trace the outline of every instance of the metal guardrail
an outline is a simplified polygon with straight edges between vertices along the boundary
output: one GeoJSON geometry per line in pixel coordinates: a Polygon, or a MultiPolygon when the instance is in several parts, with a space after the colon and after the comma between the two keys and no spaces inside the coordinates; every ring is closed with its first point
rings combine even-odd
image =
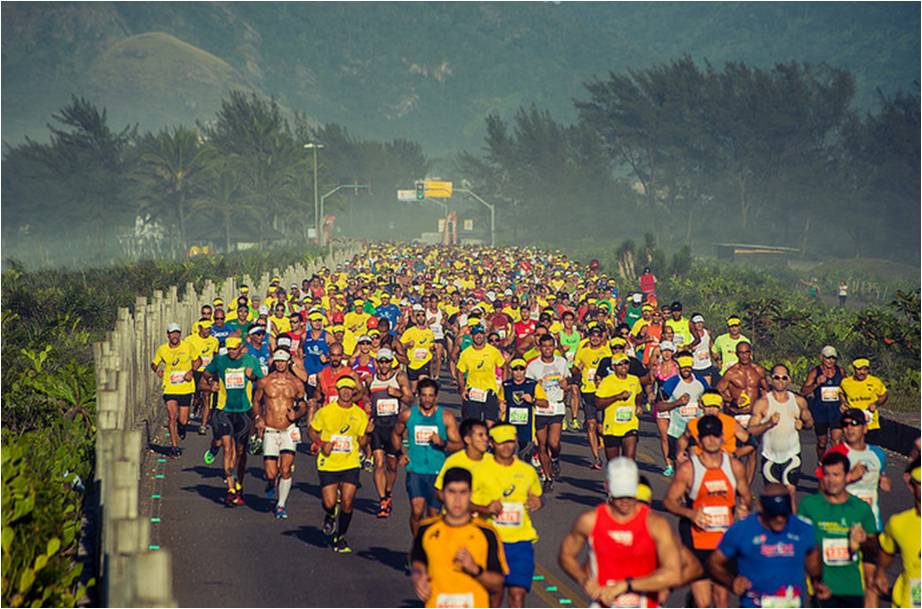
{"type": "MultiPolygon", "coordinates": [[[[102,606],[145,607],[175,607],[170,551],[165,549],[149,550],[150,523],[139,511],[139,493],[143,460],[149,453],[141,439],[145,424],[153,428],[163,419],[159,379],[150,370],[149,363],[157,346],[163,342],[166,324],[177,321],[187,335],[199,317],[199,306],[220,294],[227,299],[238,293],[235,278],[227,278],[219,288],[209,279],[199,294],[192,283],[187,283],[181,299],[177,286],[154,291],[152,298],[138,297],[133,312],[126,308],[119,308],[115,327],[104,340],[93,345],[97,387],[96,481],[98,485],[99,511],[98,568],[102,606]]],[[[348,245],[338,251],[306,265],[294,265],[279,273],[284,285],[299,282],[324,266],[331,268],[350,259],[362,250],[358,245],[348,245]]],[[[255,288],[259,294],[265,294],[270,284],[270,273],[264,273],[257,282],[245,275],[242,283],[255,288]]]]}

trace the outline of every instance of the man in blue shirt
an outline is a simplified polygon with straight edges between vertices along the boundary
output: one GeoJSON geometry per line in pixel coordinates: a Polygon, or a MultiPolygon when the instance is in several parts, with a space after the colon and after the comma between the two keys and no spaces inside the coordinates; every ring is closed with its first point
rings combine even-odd
{"type": "Polygon", "coordinates": [[[806,575],[810,575],[814,582],[821,581],[822,566],[813,525],[792,513],[791,499],[785,487],[779,484],[768,484],[760,497],[762,511],[734,523],[725,533],[718,547],[711,556],[708,567],[714,580],[728,588],[739,597],[741,607],[804,607],[807,600],[806,575]],[[727,564],[736,559],[738,573],[734,576],[727,564]]]}
{"type": "Polygon", "coordinates": [[[379,318],[383,318],[388,320],[391,330],[392,335],[394,332],[400,317],[400,311],[398,307],[391,302],[391,295],[385,292],[380,295],[381,303],[375,310],[375,316],[379,318]]]}

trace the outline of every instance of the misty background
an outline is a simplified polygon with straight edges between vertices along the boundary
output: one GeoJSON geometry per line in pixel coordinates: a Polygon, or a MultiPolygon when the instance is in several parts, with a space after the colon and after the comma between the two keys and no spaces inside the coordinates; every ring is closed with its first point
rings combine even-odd
{"type": "MultiPolygon", "coordinates": [[[[711,256],[718,241],[797,247],[803,259],[870,258],[919,265],[919,4],[911,3],[787,4],[347,3],[5,3],[2,8],[3,259],[28,266],[101,265],[115,260],[178,256],[194,245],[221,251],[243,245],[303,244],[315,220],[313,158],[303,144],[318,142],[318,191],[358,181],[371,191],[344,189],[327,200],[326,212],[337,216],[337,235],[407,240],[435,230],[443,209],[428,203],[397,203],[396,191],[423,177],[468,180],[473,191],[497,206],[497,240],[502,243],[579,244],[601,248],[650,233],[667,252],[687,246],[697,255],[711,256]]],[[[475,225],[461,236],[488,241],[488,215],[483,207],[457,196],[450,205],[475,225]]]]}

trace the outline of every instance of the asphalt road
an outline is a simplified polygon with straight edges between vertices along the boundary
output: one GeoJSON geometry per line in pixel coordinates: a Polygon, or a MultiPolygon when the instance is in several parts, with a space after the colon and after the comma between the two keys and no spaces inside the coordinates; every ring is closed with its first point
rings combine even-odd
{"type": "MultiPolygon", "coordinates": [[[[393,517],[377,520],[377,497],[370,473],[362,472],[362,486],[357,493],[355,514],[347,537],[354,553],[342,555],[331,552],[320,529],[323,516],[315,462],[306,454],[298,453],[286,520],[275,520],[272,514],[273,503],[264,497],[260,458],[252,458],[244,485],[245,507],[224,508],[223,501],[225,490],[219,458],[210,466],[203,465],[202,456],[211,438],[190,432],[185,441],[185,454],[175,461],[152,457],[145,488],[151,488],[152,547],[170,549],[173,559],[174,593],[181,607],[232,607],[420,607],[404,567],[411,540],[408,525],[408,509],[402,468],[395,487],[393,517]]],[[[541,537],[536,546],[536,581],[526,605],[536,607],[586,607],[586,600],[577,586],[557,566],[557,549],[575,517],[603,500],[603,472],[589,470],[589,449],[584,433],[563,433],[562,476],[533,520],[541,537]]],[[[653,421],[642,421],[638,464],[654,486],[654,508],[659,511],[668,481],[659,474],[663,465],[653,421]]],[[[888,472],[895,485],[892,493],[881,495],[884,517],[909,506],[912,500],[900,477],[906,459],[890,454],[888,472]]],[[[804,471],[799,490],[811,494],[816,488],[813,432],[802,432],[804,471]]],[[[443,384],[441,403],[458,412],[458,395],[443,384]]],[[[672,594],[669,606],[684,606],[686,590],[672,594]]],[[[755,488],[761,488],[758,473],[755,488]]]]}

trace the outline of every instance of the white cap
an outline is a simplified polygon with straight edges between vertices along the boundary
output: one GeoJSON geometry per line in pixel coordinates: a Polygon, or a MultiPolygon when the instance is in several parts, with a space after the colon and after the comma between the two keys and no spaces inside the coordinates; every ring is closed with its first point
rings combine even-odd
{"type": "Polygon", "coordinates": [[[218,355],[226,355],[228,351],[226,347],[220,347],[218,351],[218,355]]]}
{"type": "Polygon", "coordinates": [[[260,333],[266,333],[266,328],[262,326],[258,325],[253,325],[248,331],[248,335],[254,335],[260,333]]]}
{"type": "Polygon", "coordinates": [[[692,316],[690,321],[693,323],[697,323],[701,322],[702,323],[705,321],[703,316],[699,314],[695,314],[697,315],[692,316]]]}
{"type": "Polygon", "coordinates": [[[639,480],[639,475],[638,468],[634,460],[626,457],[618,457],[609,461],[607,465],[606,477],[609,496],[614,498],[629,497],[636,497],[639,480]]]}
{"type": "Polygon", "coordinates": [[[393,359],[394,357],[393,352],[388,348],[379,349],[376,355],[376,359],[393,359]]]}
{"type": "Polygon", "coordinates": [[[485,295],[491,301],[496,299],[496,295],[494,291],[490,290],[492,291],[487,291],[485,295]]]}
{"type": "Polygon", "coordinates": [[[642,295],[639,293],[634,293],[632,297],[632,301],[635,303],[640,303],[642,300],[642,295]]]}
{"type": "Polygon", "coordinates": [[[289,352],[285,350],[279,349],[274,352],[272,358],[273,361],[286,361],[290,360],[291,356],[289,352]]]}
{"type": "Polygon", "coordinates": [[[421,304],[417,303],[412,305],[411,310],[414,312],[421,312],[425,311],[424,307],[421,304]]]}
{"type": "Polygon", "coordinates": [[[371,343],[372,341],[370,337],[366,335],[360,335],[356,340],[357,343],[362,343],[364,342],[371,343]]]}
{"type": "Polygon", "coordinates": [[[825,357],[838,357],[837,351],[834,346],[829,345],[825,345],[821,351],[821,355],[825,357]]]}
{"type": "Polygon", "coordinates": [[[291,346],[291,339],[286,336],[281,336],[277,338],[277,347],[281,347],[290,348],[291,346]]]}
{"type": "Polygon", "coordinates": [[[676,347],[674,343],[670,341],[666,340],[659,343],[659,347],[661,351],[665,350],[669,350],[674,352],[676,351],[676,347]]]}
{"type": "Polygon", "coordinates": [[[166,328],[167,333],[177,332],[181,332],[181,326],[177,323],[173,322],[173,323],[168,324],[167,329],[166,328]]]}
{"type": "Polygon", "coordinates": [[[269,307],[265,304],[261,304],[258,309],[258,313],[261,315],[268,315],[269,311],[269,307]]]}

